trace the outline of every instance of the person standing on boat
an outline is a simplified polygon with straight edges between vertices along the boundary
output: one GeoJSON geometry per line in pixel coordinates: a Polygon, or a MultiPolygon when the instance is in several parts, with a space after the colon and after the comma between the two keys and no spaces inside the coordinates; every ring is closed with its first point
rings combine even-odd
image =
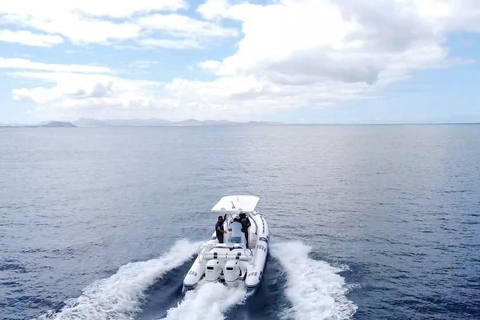
{"type": "Polygon", "coordinates": [[[239,218],[235,218],[229,227],[229,232],[230,230],[231,234],[229,238],[229,242],[232,243],[242,243],[242,226],[240,221],[239,218]]]}
{"type": "Polygon", "coordinates": [[[215,226],[216,236],[219,243],[224,243],[224,234],[228,232],[226,231],[225,231],[223,226],[224,224],[225,217],[219,216],[217,222],[215,226]]]}
{"type": "Polygon", "coordinates": [[[241,231],[244,233],[246,242],[246,247],[249,248],[249,241],[248,234],[249,228],[251,225],[251,223],[249,219],[246,215],[245,213],[240,213],[239,218],[242,227],[241,231]]]}

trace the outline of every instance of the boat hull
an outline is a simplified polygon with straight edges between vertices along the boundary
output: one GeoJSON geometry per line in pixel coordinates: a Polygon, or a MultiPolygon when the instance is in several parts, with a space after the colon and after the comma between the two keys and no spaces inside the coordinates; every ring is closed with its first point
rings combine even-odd
{"type": "Polygon", "coordinates": [[[244,245],[236,244],[219,244],[214,236],[208,241],[204,245],[202,249],[185,277],[183,284],[184,291],[194,289],[201,281],[210,282],[221,282],[229,286],[236,286],[243,283],[249,292],[254,292],[259,286],[262,280],[269,250],[269,232],[268,225],[263,216],[258,213],[254,212],[248,216],[252,222],[253,232],[250,233],[249,237],[251,241],[249,250],[244,245]],[[229,276],[233,271],[231,270],[238,270],[238,276],[233,280],[229,276]]]}

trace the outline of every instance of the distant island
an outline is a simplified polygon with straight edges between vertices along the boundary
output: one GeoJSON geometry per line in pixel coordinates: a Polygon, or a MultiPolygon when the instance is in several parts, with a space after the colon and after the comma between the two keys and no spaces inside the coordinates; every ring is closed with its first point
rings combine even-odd
{"type": "Polygon", "coordinates": [[[0,125],[0,127],[7,128],[30,128],[49,127],[53,128],[57,127],[68,128],[73,128],[77,127],[77,126],[69,122],[55,121],[49,121],[51,122],[47,122],[34,125],[0,125]]]}
{"type": "Polygon", "coordinates": [[[122,120],[124,119],[101,120],[82,118],[72,123],[78,127],[164,127],[169,126],[173,127],[190,126],[241,126],[264,125],[281,125],[281,123],[271,122],[258,122],[254,121],[246,122],[236,122],[225,120],[205,120],[203,121],[194,119],[190,119],[182,121],[172,121],[161,119],[151,118],[153,119],[130,119],[122,120]]]}
{"type": "Polygon", "coordinates": [[[193,126],[197,127],[202,126],[249,126],[282,125],[282,123],[274,122],[251,121],[247,122],[236,122],[225,120],[205,120],[203,121],[194,119],[190,119],[182,121],[172,121],[161,119],[151,118],[153,119],[121,119],[101,120],[85,118],[82,118],[72,122],[58,121],[50,121],[32,125],[19,124],[15,125],[0,125],[0,127],[18,128],[33,127],[52,127],[68,128],[81,127],[86,128],[109,127],[189,127],[193,126]]]}
{"type": "Polygon", "coordinates": [[[77,126],[69,122],[53,121],[52,121],[45,124],[37,125],[37,127],[77,127],[77,126]]]}

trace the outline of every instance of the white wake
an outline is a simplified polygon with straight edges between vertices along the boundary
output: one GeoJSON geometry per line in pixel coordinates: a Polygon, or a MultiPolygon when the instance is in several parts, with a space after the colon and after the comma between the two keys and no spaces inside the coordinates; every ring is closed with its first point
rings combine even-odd
{"type": "Polygon", "coordinates": [[[314,260],[308,257],[312,247],[298,242],[288,243],[277,244],[272,247],[272,254],[278,259],[285,269],[287,276],[287,287],[285,292],[287,297],[292,302],[292,308],[285,312],[285,318],[293,318],[297,320],[308,320],[312,319],[325,320],[339,320],[350,319],[356,311],[357,306],[345,297],[347,290],[344,279],[338,273],[345,270],[330,265],[326,262],[314,260]]]}
{"type": "Polygon", "coordinates": [[[115,274],[108,278],[97,281],[90,285],[84,289],[82,295],[75,299],[68,300],[63,308],[57,313],[50,313],[42,316],[38,319],[73,320],[85,320],[89,319],[102,320],[125,320],[132,319],[140,309],[144,296],[145,290],[161,278],[169,271],[180,266],[192,257],[197,251],[199,244],[181,240],[174,245],[168,252],[159,258],[141,262],[130,263],[121,267],[115,274]]]}
{"type": "Polygon", "coordinates": [[[180,302],[178,306],[169,310],[165,319],[170,320],[221,320],[225,319],[224,313],[234,305],[243,303],[246,297],[246,290],[243,288],[229,288],[220,283],[205,283],[195,290],[187,292],[184,299],[180,302]]]}

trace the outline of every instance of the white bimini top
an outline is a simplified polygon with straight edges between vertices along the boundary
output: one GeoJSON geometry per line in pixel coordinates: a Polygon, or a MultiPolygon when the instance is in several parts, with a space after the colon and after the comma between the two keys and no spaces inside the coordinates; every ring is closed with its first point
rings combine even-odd
{"type": "Polygon", "coordinates": [[[251,213],[254,211],[257,204],[260,198],[254,196],[238,195],[228,196],[224,197],[212,208],[212,212],[220,213],[223,212],[239,213],[240,212],[251,213]]]}

